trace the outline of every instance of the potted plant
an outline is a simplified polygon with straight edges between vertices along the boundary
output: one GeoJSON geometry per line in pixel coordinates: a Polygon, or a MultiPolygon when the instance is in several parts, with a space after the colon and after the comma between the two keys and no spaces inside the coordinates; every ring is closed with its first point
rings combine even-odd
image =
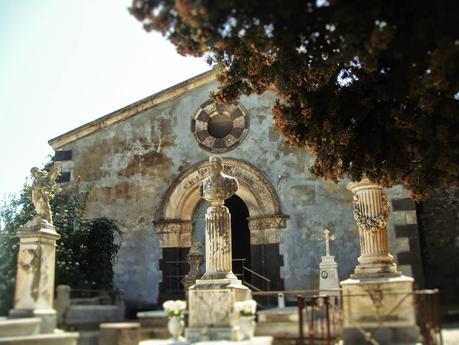
{"type": "Polygon", "coordinates": [[[235,302],[235,309],[239,312],[240,320],[240,329],[243,339],[251,339],[254,335],[255,328],[256,324],[255,321],[256,305],[257,307],[256,301],[252,300],[245,300],[247,301],[235,302]]]}
{"type": "Polygon", "coordinates": [[[165,310],[169,319],[168,324],[168,329],[174,341],[178,340],[183,332],[185,324],[183,319],[184,317],[184,312],[186,308],[186,302],[179,300],[169,300],[163,303],[163,307],[165,310]]]}

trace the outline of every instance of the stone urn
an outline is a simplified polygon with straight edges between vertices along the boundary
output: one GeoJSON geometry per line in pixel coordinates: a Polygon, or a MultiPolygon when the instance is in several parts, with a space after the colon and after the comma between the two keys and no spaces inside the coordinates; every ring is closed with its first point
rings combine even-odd
{"type": "Polygon", "coordinates": [[[168,322],[168,330],[170,333],[174,341],[178,341],[184,330],[185,324],[182,318],[178,316],[174,316],[176,317],[171,317],[168,322]]]}
{"type": "Polygon", "coordinates": [[[240,328],[240,332],[243,340],[247,340],[253,338],[255,330],[256,324],[255,319],[255,315],[250,315],[252,316],[240,316],[240,322],[239,324],[240,328]]]}

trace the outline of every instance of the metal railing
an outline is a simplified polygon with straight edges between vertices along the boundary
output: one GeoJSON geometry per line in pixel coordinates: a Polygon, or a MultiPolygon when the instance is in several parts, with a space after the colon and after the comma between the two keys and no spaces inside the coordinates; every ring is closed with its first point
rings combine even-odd
{"type": "Polygon", "coordinates": [[[299,329],[298,345],[303,345],[306,337],[308,344],[313,345],[317,342],[323,344],[330,345],[340,338],[342,331],[342,299],[340,295],[334,296],[322,296],[318,295],[312,296],[303,296],[299,295],[297,298],[299,329]]]}
{"type": "MultiPolygon", "coordinates": [[[[250,268],[245,265],[246,259],[232,259],[233,267],[233,271],[237,278],[241,280],[243,284],[255,291],[269,291],[271,284],[271,280],[250,268]],[[261,282],[261,284],[257,283],[261,282]]],[[[183,293],[183,287],[181,282],[187,273],[183,273],[182,265],[188,265],[185,260],[170,260],[165,262],[167,268],[165,272],[174,272],[172,273],[168,273],[164,275],[165,284],[168,291],[176,293],[183,293]]]]}
{"type": "MultiPolygon", "coordinates": [[[[330,296],[313,295],[307,296],[300,294],[297,296],[298,316],[298,345],[304,345],[306,340],[307,345],[313,345],[318,343],[329,345],[334,344],[341,339],[343,330],[343,308],[342,295],[330,296]]],[[[362,327],[349,325],[347,327],[354,328],[362,334],[368,342],[368,344],[378,344],[378,342],[373,336],[376,330],[385,326],[384,316],[391,316],[406,298],[412,298],[415,309],[416,319],[416,323],[419,330],[419,334],[424,345],[442,345],[441,324],[439,310],[439,290],[422,290],[411,293],[388,293],[392,295],[398,295],[399,302],[385,315],[374,314],[379,318],[378,326],[370,329],[363,329],[362,327]]],[[[369,295],[347,295],[346,298],[367,297],[369,295]]]]}
{"type": "Polygon", "coordinates": [[[442,328],[441,324],[440,307],[440,296],[438,288],[433,290],[427,290],[415,291],[415,303],[417,318],[417,322],[420,329],[420,332],[426,345],[439,345],[443,344],[442,334],[441,332],[442,328]]]}

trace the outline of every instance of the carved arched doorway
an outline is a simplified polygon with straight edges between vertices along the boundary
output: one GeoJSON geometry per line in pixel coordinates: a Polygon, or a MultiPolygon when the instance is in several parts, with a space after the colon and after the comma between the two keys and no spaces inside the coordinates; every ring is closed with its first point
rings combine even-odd
{"type": "MultiPolygon", "coordinates": [[[[275,191],[268,179],[257,169],[244,161],[232,159],[224,159],[224,172],[237,178],[239,183],[239,189],[234,199],[227,200],[227,206],[232,214],[233,220],[239,222],[239,227],[245,220],[248,225],[248,231],[246,238],[242,237],[233,240],[233,246],[238,242],[246,248],[245,260],[250,269],[271,280],[270,289],[283,289],[283,282],[280,275],[280,268],[283,264],[282,257],[279,252],[279,245],[281,238],[281,229],[285,228],[288,216],[282,214],[279,200],[275,191]],[[243,207],[248,212],[244,215],[243,207]]],[[[163,272],[163,281],[160,287],[161,299],[176,297],[180,295],[180,276],[187,273],[188,267],[184,261],[192,242],[203,238],[204,215],[206,207],[199,195],[198,188],[202,180],[208,176],[207,161],[203,161],[192,166],[176,178],[164,195],[155,216],[155,230],[160,236],[160,245],[163,249],[163,258],[160,264],[160,268],[163,272]]],[[[262,281],[252,277],[248,280],[259,284],[259,288],[266,289],[267,285],[262,281]]],[[[236,229],[233,236],[238,235],[236,229]]],[[[238,256],[244,255],[236,252],[238,256]]]]}

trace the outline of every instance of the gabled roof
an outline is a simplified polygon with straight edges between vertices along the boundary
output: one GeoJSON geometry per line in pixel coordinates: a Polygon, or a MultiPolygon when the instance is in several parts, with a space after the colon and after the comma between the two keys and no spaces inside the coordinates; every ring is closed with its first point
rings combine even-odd
{"type": "Polygon", "coordinates": [[[178,84],[147,97],[113,112],[99,118],[56,137],[48,141],[49,145],[56,151],[65,145],[83,137],[87,136],[104,128],[118,122],[123,121],[137,114],[173,98],[180,96],[194,89],[216,80],[216,70],[212,69],[178,84]]]}

